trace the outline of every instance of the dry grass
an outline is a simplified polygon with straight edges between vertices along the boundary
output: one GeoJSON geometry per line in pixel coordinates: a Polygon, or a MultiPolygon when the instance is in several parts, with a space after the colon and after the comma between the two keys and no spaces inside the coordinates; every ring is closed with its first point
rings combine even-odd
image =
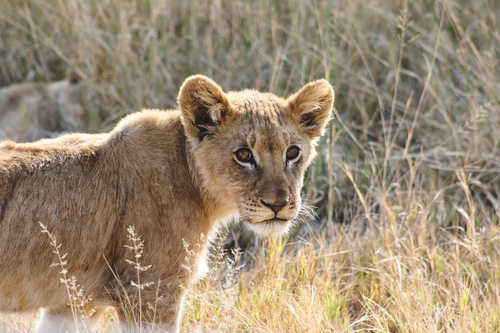
{"type": "Polygon", "coordinates": [[[349,0],[327,1],[222,1],[88,0],[12,1],[0,0],[0,86],[27,80],[51,80],[61,78],[68,67],[83,75],[91,89],[88,98],[99,107],[107,120],[100,127],[109,128],[119,116],[143,107],[174,108],[178,86],[187,75],[201,73],[211,76],[225,88],[253,87],[287,95],[312,78],[327,77],[336,87],[336,115],[327,138],[320,144],[321,155],[308,175],[305,190],[308,200],[316,205],[319,217],[326,222],[323,229],[305,234],[305,227],[290,239],[261,241],[257,250],[246,255],[237,279],[223,278],[232,272],[219,263],[210,277],[190,292],[184,323],[186,331],[308,332],[353,331],[414,332],[500,332],[500,181],[500,5],[494,0],[462,1],[349,0]]]}
{"type": "MultiPolygon", "coordinates": [[[[391,219],[373,216],[375,223],[366,227],[360,225],[336,226],[331,236],[312,235],[301,241],[297,239],[293,242],[269,240],[255,256],[255,261],[248,270],[243,269],[238,281],[228,287],[218,278],[204,280],[191,294],[185,328],[201,325],[202,331],[255,332],[346,332],[369,331],[392,332],[500,332],[500,227],[493,221],[484,224],[474,232],[465,233],[462,228],[441,228],[439,213],[433,206],[438,205],[439,197],[426,199],[414,196],[407,212],[396,205],[386,206],[385,210],[395,212],[391,219]]],[[[473,214],[466,208],[456,208],[467,217],[473,214]]]]}

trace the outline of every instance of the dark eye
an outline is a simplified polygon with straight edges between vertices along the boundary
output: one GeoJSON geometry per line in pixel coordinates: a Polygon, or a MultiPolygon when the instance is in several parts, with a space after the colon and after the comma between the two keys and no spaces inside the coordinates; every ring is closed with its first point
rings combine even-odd
{"type": "Polygon", "coordinates": [[[286,152],[286,157],[287,161],[291,161],[296,160],[300,153],[300,148],[299,148],[296,146],[292,146],[288,148],[286,152]]]}
{"type": "Polygon", "coordinates": [[[252,152],[248,149],[246,148],[242,148],[238,150],[235,153],[236,158],[241,162],[245,163],[249,163],[252,162],[253,158],[252,152]]]}

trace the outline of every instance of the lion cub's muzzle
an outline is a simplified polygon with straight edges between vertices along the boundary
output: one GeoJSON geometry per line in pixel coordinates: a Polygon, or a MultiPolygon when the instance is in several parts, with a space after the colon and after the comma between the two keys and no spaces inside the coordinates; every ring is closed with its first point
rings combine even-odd
{"type": "Polygon", "coordinates": [[[244,210],[243,214],[250,223],[273,223],[288,222],[294,219],[297,215],[296,200],[287,189],[281,188],[278,189],[264,192],[257,198],[244,205],[244,210]]]}

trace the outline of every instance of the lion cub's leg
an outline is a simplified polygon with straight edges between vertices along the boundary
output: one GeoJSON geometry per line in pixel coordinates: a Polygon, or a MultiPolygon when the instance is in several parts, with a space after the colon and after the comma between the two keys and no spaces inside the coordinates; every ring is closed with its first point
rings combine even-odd
{"type": "Polygon", "coordinates": [[[185,286],[181,285],[172,286],[164,291],[162,299],[158,300],[157,307],[158,319],[159,325],[156,326],[162,331],[174,333],[180,332],[185,296],[185,286]]]}
{"type": "MultiPolygon", "coordinates": [[[[134,314],[122,307],[117,307],[121,323],[120,328],[120,332],[125,333],[141,332],[148,333],[156,332],[177,333],[180,331],[184,301],[185,288],[179,285],[160,287],[160,291],[152,290],[143,290],[140,311],[138,307],[133,310],[134,314]],[[142,319],[139,323],[139,310],[142,314],[142,319]],[[157,295],[161,292],[161,296],[157,295]]],[[[132,301],[137,304],[137,300],[132,301]]]]}

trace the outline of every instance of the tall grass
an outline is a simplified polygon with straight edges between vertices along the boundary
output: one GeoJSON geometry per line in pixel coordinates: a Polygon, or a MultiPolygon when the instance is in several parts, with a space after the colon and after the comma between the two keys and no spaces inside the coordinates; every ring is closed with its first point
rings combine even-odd
{"type": "Polygon", "coordinates": [[[500,263],[498,256],[500,233],[498,228],[484,232],[474,238],[457,236],[454,232],[436,228],[417,202],[415,215],[400,216],[394,223],[379,224],[363,231],[352,227],[339,227],[329,242],[319,236],[304,242],[286,244],[282,241],[272,241],[258,254],[254,268],[240,275],[240,280],[232,286],[223,288],[219,280],[205,280],[190,293],[190,304],[185,321],[186,328],[199,326],[200,331],[257,332],[353,332],[366,331],[389,332],[498,332],[500,328],[500,315],[498,306],[500,299],[498,270],[500,263]]]}
{"type": "Polygon", "coordinates": [[[27,80],[52,80],[61,78],[68,66],[84,77],[92,92],[88,98],[98,105],[106,118],[101,129],[109,128],[121,115],[145,107],[174,108],[179,84],[189,74],[202,73],[212,77],[226,89],[255,88],[288,95],[313,78],[326,77],[336,89],[335,116],[325,140],[321,141],[319,158],[309,172],[304,191],[308,201],[316,205],[319,218],[324,221],[322,230],[308,231],[307,225],[287,239],[259,241],[257,249],[245,256],[251,264],[242,267],[234,284],[227,284],[228,269],[216,264],[212,276],[191,289],[184,324],[186,331],[309,332],[345,331],[436,332],[500,332],[500,228],[499,224],[500,172],[500,4],[493,0],[463,1],[348,0],[286,1],[258,0],[211,1],[53,0],[10,1],[0,0],[0,86],[27,80]]]}

